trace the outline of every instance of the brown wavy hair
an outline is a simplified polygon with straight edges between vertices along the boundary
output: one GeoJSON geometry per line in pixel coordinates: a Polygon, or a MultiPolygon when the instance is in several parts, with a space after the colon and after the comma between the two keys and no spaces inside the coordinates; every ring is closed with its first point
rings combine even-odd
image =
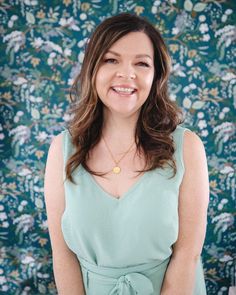
{"type": "Polygon", "coordinates": [[[66,164],[66,178],[73,182],[72,172],[81,164],[89,173],[100,176],[107,174],[91,170],[86,163],[89,156],[89,151],[98,143],[101,138],[103,123],[103,105],[98,96],[95,85],[96,76],[104,55],[115,42],[127,34],[133,32],[144,32],[151,40],[154,50],[154,64],[155,70],[153,82],[148,98],[142,106],[139,115],[136,126],[135,139],[138,153],[144,151],[146,163],[145,169],[141,171],[136,171],[139,173],[152,170],[156,168],[164,168],[165,163],[172,167],[174,172],[172,178],[176,173],[177,169],[173,156],[175,150],[173,140],[170,135],[183,120],[182,118],[183,114],[181,110],[168,96],[168,80],[170,73],[171,63],[171,59],[164,41],[159,32],[150,22],[143,18],[127,13],[122,13],[104,20],[94,31],[85,49],[85,54],[80,73],[75,79],[71,89],[71,98],[74,103],[72,110],[73,118],[69,124],[68,128],[71,135],[71,140],[75,150],[74,154],[69,158],[66,164]]]}

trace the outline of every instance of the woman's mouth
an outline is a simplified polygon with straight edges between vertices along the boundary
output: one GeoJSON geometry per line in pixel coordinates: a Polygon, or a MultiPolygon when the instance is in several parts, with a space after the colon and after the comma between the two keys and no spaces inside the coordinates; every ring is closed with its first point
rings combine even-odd
{"type": "Polygon", "coordinates": [[[120,95],[130,95],[134,94],[137,90],[135,88],[117,87],[111,87],[113,91],[119,94],[120,95]]]}

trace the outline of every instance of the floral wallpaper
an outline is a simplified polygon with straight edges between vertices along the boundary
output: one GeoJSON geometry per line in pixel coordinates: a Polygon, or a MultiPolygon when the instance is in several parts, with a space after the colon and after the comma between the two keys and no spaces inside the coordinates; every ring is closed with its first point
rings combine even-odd
{"type": "Polygon", "coordinates": [[[32,0],[0,0],[0,32],[1,36],[0,77],[1,92],[0,111],[1,118],[0,127],[0,294],[57,294],[52,269],[52,256],[48,231],[43,192],[43,177],[48,147],[53,137],[63,129],[70,118],[67,112],[69,105],[69,89],[75,76],[79,72],[83,58],[85,42],[97,24],[107,17],[125,11],[146,17],[159,28],[167,43],[173,62],[172,73],[169,85],[171,99],[177,101],[184,111],[186,119],[185,126],[197,133],[204,143],[208,159],[210,186],[210,199],[207,234],[202,254],[208,295],[221,295],[228,294],[229,286],[235,285],[235,247],[236,243],[235,220],[235,154],[236,148],[235,133],[236,81],[235,61],[236,49],[235,45],[236,33],[236,1],[224,0],[170,0],[142,1],[94,0],[86,2],[75,0],[48,1],[32,0]]]}

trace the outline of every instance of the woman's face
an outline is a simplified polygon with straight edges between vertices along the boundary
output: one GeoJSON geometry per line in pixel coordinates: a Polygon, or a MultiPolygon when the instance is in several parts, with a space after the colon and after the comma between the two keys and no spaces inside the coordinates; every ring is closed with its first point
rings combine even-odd
{"type": "Polygon", "coordinates": [[[96,76],[96,89],[99,97],[103,103],[105,108],[104,111],[108,113],[119,115],[123,117],[138,116],[141,107],[146,100],[150,92],[154,76],[154,51],[152,43],[148,36],[142,32],[131,32],[115,42],[105,54],[96,76]]]}

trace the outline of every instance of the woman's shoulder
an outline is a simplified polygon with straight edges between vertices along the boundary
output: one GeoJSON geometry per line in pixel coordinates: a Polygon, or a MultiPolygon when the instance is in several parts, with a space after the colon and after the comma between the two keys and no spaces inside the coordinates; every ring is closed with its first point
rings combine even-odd
{"type": "Polygon", "coordinates": [[[62,132],[57,135],[53,136],[53,137],[50,144],[48,151],[48,159],[53,158],[51,159],[60,158],[58,156],[62,154],[63,138],[63,134],[62,132]]]}
{"type": "Polygon", "coordinates": [[[206,154],[205,150],[204,145],[200,137],[193,131],[188,128],[181,126],[177,126],[177,127],[173,133],[174,135],[174,140],[176,148],[176,154],[178,154],[179,155],[181,164],[184,169],[184,171],[193,171],[191,170],[203,171],[205,170],[206,162],[206,154]]]}
{"type": "Polygon", "coordinates": [[[55,136],[53,140],[57,146],[61,153],[62,150],[62,154],[65,162],[72,154],[74,154],[76,150],[76,148],[72,142],[72,137],[69,129],[64,129],[64,130],[59,133],[59,134],[55,136]]]}
{"type": "Polygon", "coordinates": [[[203,155],[205,151],[203,143],[200,137],[193,131],[186,127],[178,125],[172,134],[173,134],[174,139],[180,153],[183,149],[184,158],[187,159],[187,158],[191,160],[192,155],[193,156],[199,156],[200,153],[203,157],[203,155]]]}
{"type": "Polygon", "coordinates": [[[71,141],[71,137],[70,133],[68,129],[65,129],[63,130],[58,134],[54,136],[51,142],[51,146],[55,148],[62,148],[63,146],[71,141]]]}
{"type": "Polygon", "coordinates": [[[186,130],[184,137],[184,147],[185,151],[188,151],[189,155],[190,155],[198,153],[202,153],[204,150],[204,145],[200,137],[194,132],[190,130],[186,130]]]}
{"type": "Polygon", "coordinates": [[[189,128],[182,125],[178,125],[175,131],[183,134],[184,139],[184,143],[188,145],[191,144],[198,144],[196,145],[202,144],[202,140],[201,139],[197,134],[197,133],[193,131],[189,128]]]}
{"type": "Polygon", "coordinates": [[[49,155],[54,155],[54,157],[58,156],[59,154],[61,155],[65,145],[66,145],[66,142],[70,142],[70,134],[68,129],[64,129],[66,130],[63,130],[58,134],[54,136],[53,137],[50,144],[48,152],[49,155]]]}
{"type": "Polygon", "coordinates": [[[183,155],[184,161],[184,166],[194,166],[193,162],[197,161],[201,161],[205,162],[206,158],[206,154],[204,145],[199,135],[195,132],[186,127],[178,126],[178,130],[183,133],[182,140],[183,155]]]}
{"type": "Polygon", "coordinates": [[[194,143],[199,142],[201,142],[201,140],[199,136],[193,131],[187,127],[186,127],[182,125],[177,125],[176,129],[172,132],[173,136],[178,136],[182,135],[183,139],[183,141],[186,141],[187,143],[188,144],[192,142],[194,143]]]}

